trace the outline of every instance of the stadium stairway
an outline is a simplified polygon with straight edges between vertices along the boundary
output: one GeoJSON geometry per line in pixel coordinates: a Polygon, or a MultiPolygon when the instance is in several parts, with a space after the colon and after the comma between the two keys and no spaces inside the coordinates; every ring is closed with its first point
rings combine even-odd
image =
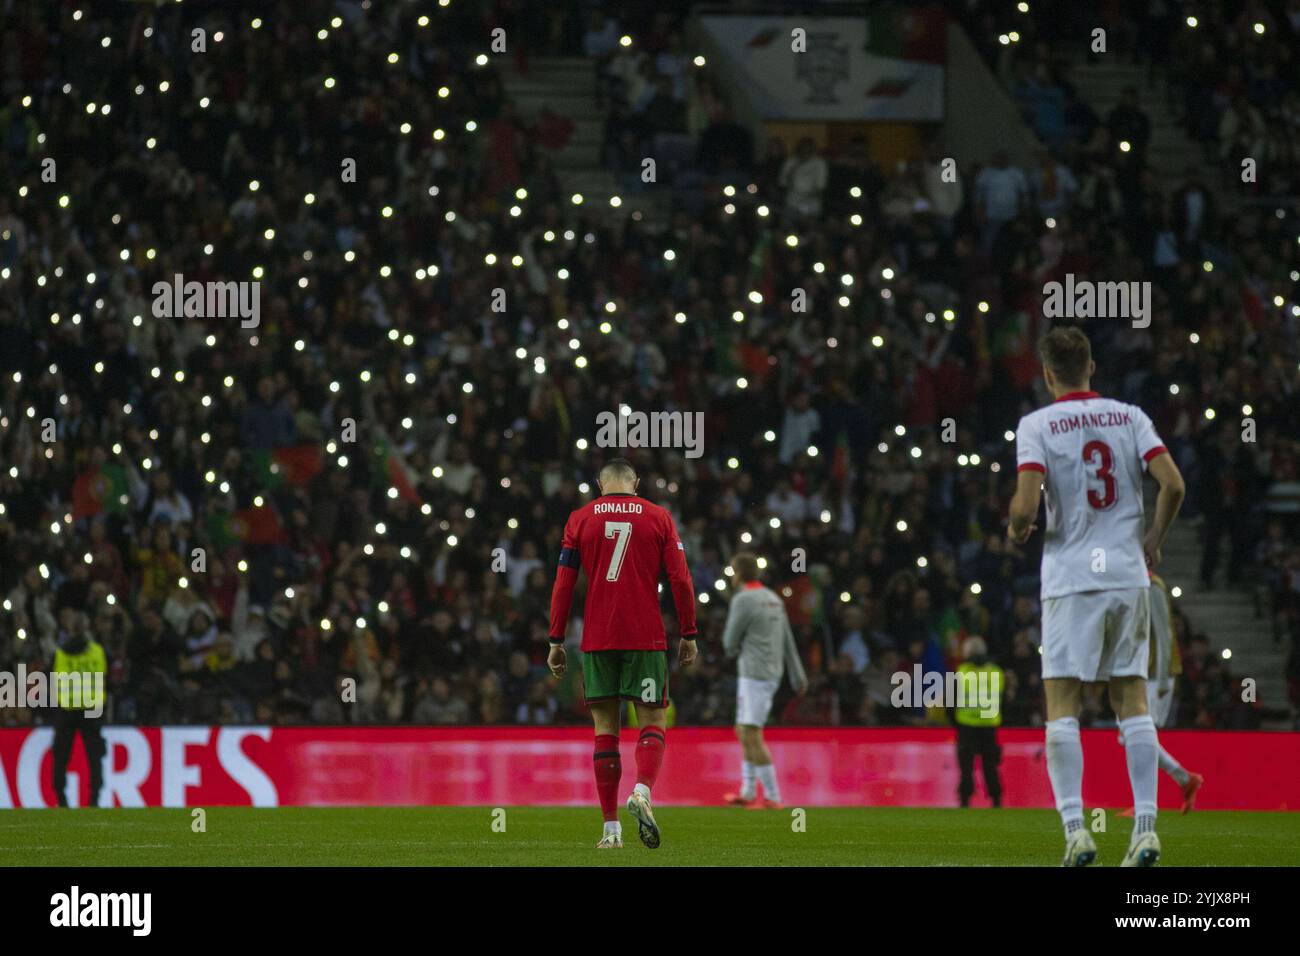
{"type": "Polygon", "coordinates": [[[660,201],[653,191],[632,196],[621,190],[616,176],[601,163],[600,150],[604,125],[604,113],[597,99],[594,63],[586,57],[545,57],[530,59],[526,73],[520,73],[516,63],[505,69],[502,76],[504,88],[522,122],[531,125],[547,110],[566,118],[574,124],[573,132],[565,147],[551,154],[557,176],[567,196],[581,192],[584,202],[597,202],[607,209],[611,197],[621,195],[624,200],[619,210],[627,215],[639,209],[656,221],[661,217],[660,201]]]}
{"type": "MultiPolygon", "coordinates": [[[[1182,594],[1176,601],[1192,623],[1194,631],[1207,635],[1216,654],[1228,649],[1232,653],[1225,666],[1236,676],[1253,677],[1257,683],[1257,699],[1270,708],[1285,707],[1287,700],[1284,674],[1285,652],[1283,643],[1274,643],[1270,619],[1266,614],[1256,617],[1254,597],[1248,590],[1216,584],[1215,588],[1207,591],[1201,586],[1199,570],[1203,547],[1200,541],[1201,521],[1181,518],[1174,523],[1162,552],[1161,575],[1169,588],[1181,588],[1182,594]]],[[[1153,482],[1148,481],[1147,516],[1154,513],[1155,498],[1153,482]]],[[[1288,721],[1273,721],[1265,724],[1268,729],[1292,729],[1288,721]]],[[[1222,580],[1224,569],[1222,563],[1217,577],[1222,580]]],[[[1227,540],[1222,547],[1227,558],[1227,540]]]]}
{"type": "MultiPolygon", "coordinates": [[[[1254,597],[1249,590],[1219,586],[1205,591],[1200,582],[1199,566],[1203,548],[1200,538],[1200,522],[1184,519],[1176,521],[1163,552],[1161,572],[1169,587],[1183,590],[1178,602],[1197,630],[1208,637],[1215,652],[1231,651],[1228,667],[1232,674],[1256,679],[1258,700],[1270,707],[1285,707],[1287,702],[1284,672],[1285,646],[1274,642],[1271,623],[1266,613],[1257,617],[1254,597]]],[[[1192,169],[1206,185],[1219,181],[1222,174],[1207,161],[1203,149],[1179,127],[1164,76],[1152,77],[1145,66],[1106,59],[1091,61],[1081,57],[1071,64],[1071,75],[1079,95],[1087,101],[1103,122],[1128,87],[1137,88],[1140,108],[1149,116],[1152,132],[1147,161],[1168,192],[1172,193],[1192,169]]],[[[1231,210],[1239,205],[1233,192],[1218,191],[1215,198],[1231,210]]],[[[1154,489],[1147,490],[1147,515],[1154,511],[1154,489]]],[[[1291,729],[1288,721],[1267,724],[1278,729],[1291,729]]]]}
{"type": "MultiPolygon", "coordinates": [[[[1113,108],[1118,105],[1125,89],[1131,86],[1138,91],[1139,107],[1151,122],[1151,139],[1148,151],[1148,162],[1166,194],[1171,194],[1184,182],[1190,169],[1208,186],[1221,181],[1222,172],[1206,159],[1203,148],[1188,136],[1177,121],[1176,107],[1171,104],[1167,77],[1162,74],[1152,77],[1145,65],[1122,62],[1110,57],[1090,62],[1087,58],[1079,58],[1070,63],[1070,78],[1075,83],[1078,95],[1087,102],[1103,123],[1113,108]]],[[[1216,193],[1216,200],[1223,202],[1236,198],[1230,193],[1216,193]]]]}

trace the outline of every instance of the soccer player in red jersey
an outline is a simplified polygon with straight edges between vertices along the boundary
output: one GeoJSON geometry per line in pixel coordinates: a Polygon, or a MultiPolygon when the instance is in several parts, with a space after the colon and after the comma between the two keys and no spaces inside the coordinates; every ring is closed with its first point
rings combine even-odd
{"type": "Polygon", "coordinates": [[[599,473],[600,497],[573,512],[566,523],[551,604],[549,668],[558,677],[567,667],[563,643],[579,568],[585,571],[588,582],[581,643],[585,695],[594,718],[595,738],[594,766],[597,790],[605,823],[599,848],[622,848],[622,833],[617,811],[617,794],[621,773],[619,737],[622,700],[632,700],[641,730],[636,749],[637,783],[626,807],[636,820],[641,841],[652,850],[660,845],[660,834],[649,797],[665,753],[669,681],[666,636],[659,605],[659,581],[662,572],[668,577],[680,629],[679,663],[685,667],[697,659],[695,597],[680,538],[669,511],[636,495],[639,480],[631,463],[621,458],[609,461],[599,473]]]}

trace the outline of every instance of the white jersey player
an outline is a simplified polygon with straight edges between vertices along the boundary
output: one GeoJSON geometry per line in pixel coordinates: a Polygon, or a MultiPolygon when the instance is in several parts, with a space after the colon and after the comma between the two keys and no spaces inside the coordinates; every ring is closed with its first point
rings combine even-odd
{"type": "MultiPolygon", "coordinates": [[[[1181,671],[1181,657],[1173,625],[1173,617],[1170,597],[1163,581],[1158,575],[1152,574],[1149,588],[1151,619],[1151,644],[1147,685],[1148,710],[1157,728],[1163,728],[1169,718],[1173,703],[1176,678],[1181,671]]],[[[1170,776],[1181,789],[1183,798],[1182,812],[1185,816],[1194,806],[1197,793],[1204,783],[1203,775],[1187,770],[1160,743],[1158,753],[1158,767],[1170,776]]]]}
{"type": "Polygon", "coordinates": [[[742,784],[739,793],[728,793],[724,798],[729,803],[757,808],[779,808],[781,804],[779,785],[771,754],[763,738],[763,730],[782,677],[787,674],[796,693],[801,695],[807,691],[808,683],[782,599],[759,582],[759,562],[752,553],[740,552],[733,557],[732,564],[737,592],[730,604],[722,641],[727,658],[738,657],[738,680],[736,734],[742,746],[742,784]],[[761,800],[756,796],[759,782],[764,790],[761,800]]]}
{"type": "Polygon", "coordinates": [[[1047,711],[1046,748],[1049,774],[1066,835],[1065,866],[1089,865],[1096,859],[1096,846],[1083,822],[1082,785],[1083,761],[1078,719],[1084,682],[1106,681],[1125,746],[1134,802],[1135,827],[1123,866],[1151,866],[1159,859],[1160,845],[1155,832],[1158,743],[1146,696],[1150,621],[1148,569],[1160,562],[1160,548],[1185,495],[1184,481],[1146,414],[1138,407],[1099,396],[1088,387],[1095,368],[1088,339],[1078,328],[1056,327],[1046,335],[1040,348],[1046,383],[1055,403],[1023,417],[1017,429],[1018,485],[1010,506],[1009,538],[1022,545],[1033,533],[1040,500],[1046,490],[1046,517],[1041,575],[1043,676],[1047,711]],[[1160,484],[1153,523],[1144,535],[1142,479],[1144,467],[1160,484]]]}

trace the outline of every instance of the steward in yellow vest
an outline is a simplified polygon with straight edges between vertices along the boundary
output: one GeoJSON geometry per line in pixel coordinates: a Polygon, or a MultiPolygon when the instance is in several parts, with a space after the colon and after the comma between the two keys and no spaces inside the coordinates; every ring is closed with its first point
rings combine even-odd
{"type": "Polygon", "coordinates": [[[66,779],[68,766],[76,736],[81,734],[89,768],[89,807],[97,806],[103,778],[103,760],[106,749],[101,728],[105,702],[104,684],[107,670],[107,660],[102,646],[93,640],[81,635],[65,639],[55,652],[53,682],[57,691],[58,708],[56,712],[53,751],[53,787],[59,807],[68,807],[66,779]]]}
{"type": "Polygon", "coordinates": [[[953,711],[953,719],[957,729],[957,752],[960,775],[958,798],[962,807],[968,807],[975,789],[974,766],[976,755],[981,758],[985,788],[994,807],[1001,806],[1002,790],[998,769],[1001,753],[997,738],[997,728],[1001,722],[1001,707],[1004,682],[1002,669],[987,656],[987,644],[981,637],[971,637],[965,643],[964,660],[957,668],[960,694],[953,711]]]}

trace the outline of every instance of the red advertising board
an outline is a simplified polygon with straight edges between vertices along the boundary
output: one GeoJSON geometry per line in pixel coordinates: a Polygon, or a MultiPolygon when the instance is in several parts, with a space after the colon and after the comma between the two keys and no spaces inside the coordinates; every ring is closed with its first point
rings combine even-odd
{"type": "MultiPolygon", "coordinates": [[[[270,727],[106,727],[109,746],[101,804],[117,806],[591,805],[595,798],[591,769],[592,735],[588,728],[270,727]]],[[[771,728],[767,734],[788,804],[807,806],[955,806],[957,784],[954,733],[947,729],[771,728]]],[[[1300,733],[1162,731],[1161,742],[1179,760],[1207,777],[1197,805],[1205,809],[1300,810],[1300,733]]],[[[654,794],[661,804],[711,805],[736,786],[740,752],[729,728],[676,728],[669,731],[666,761],[654,794]]],[[[0,729],[0,808],[52,806],[51,757],[52,729],[0,729]]],[[[1000,732],[1006,806],[1053,807],[1044,759],[1042,730],[1010,729],[1000,732]]],[[[1114,731],[1084,730],[1085,763],[1084,799],[1087,806],[1122,807],[1131,802],[1124,752],[1114,731]]],[[[85,803],[88,790],[84,751],[76,746],[69,776],[77,805],[85,803]]],[[[1179,805],[1177,788],[1162,774],[1159,803],[1168,809],[1179,805]]],[[[624,731],[625,780],[631,778],[633,731],[624,731]]]]}

